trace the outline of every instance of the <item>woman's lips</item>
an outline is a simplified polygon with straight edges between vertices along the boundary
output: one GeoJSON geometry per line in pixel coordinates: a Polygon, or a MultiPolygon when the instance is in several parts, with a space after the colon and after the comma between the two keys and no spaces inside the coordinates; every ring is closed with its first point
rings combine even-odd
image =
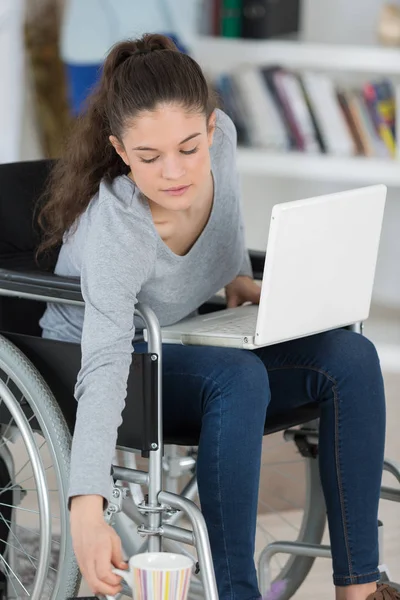
{"type": "Polygon", "coordinates": [[[182,195],[189,189],[190,185],[186,185],[188,186],[182,186],[171,188],[164,190],[163,191],[169,195],[174,196],[178,196],[182,195]]]}

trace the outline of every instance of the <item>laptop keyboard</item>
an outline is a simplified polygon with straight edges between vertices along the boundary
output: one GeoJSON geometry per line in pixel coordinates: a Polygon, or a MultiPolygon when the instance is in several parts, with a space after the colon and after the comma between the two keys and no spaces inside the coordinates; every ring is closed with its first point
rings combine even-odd
{"type": "Polygon", "coordinates": [[[253,335],[255,332],[257,317],[257,313],[253,312],[252,314],[240,314],[227,318],[215,319],[203,322],[201,325],[195,328],[195,332],[206,332],[222,334],[233,334],[242,332],[253,335]]]}

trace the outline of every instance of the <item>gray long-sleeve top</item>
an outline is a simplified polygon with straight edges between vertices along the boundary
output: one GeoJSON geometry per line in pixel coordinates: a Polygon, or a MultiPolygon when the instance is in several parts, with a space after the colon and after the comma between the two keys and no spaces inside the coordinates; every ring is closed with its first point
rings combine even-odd
{"type": "Polygon", "coordinates": [[[137,302],[145,303],[153,309],[162,326],[175,323],[187,316],[240,274],[252,275],[249,257],[245,246],[236,163],[236,133],[233,122],[219,109],[213,143],[210,150],[214,187],[214,200],[209,220],[200,236],[186,255],[180,256],[173,253],[161,239],[154,225],[148,203],[132,181],[126,176],[117,177],[111,184],[102,182],[98,193],[92,200],[71,234],[65,236],[55,270],[56,274],[80,277],[85,307],[49,303],[40,323],[44,337],[82,343],[82,363],[75,389],[78,406],[72,449],[69,498],[77,495],[98,494],[109,500],[111,490],[110,469],[115,449],[117,434],[125,401],[128,375],[132,357],[132,342],[135,332],[134,308],[137,302]]]}

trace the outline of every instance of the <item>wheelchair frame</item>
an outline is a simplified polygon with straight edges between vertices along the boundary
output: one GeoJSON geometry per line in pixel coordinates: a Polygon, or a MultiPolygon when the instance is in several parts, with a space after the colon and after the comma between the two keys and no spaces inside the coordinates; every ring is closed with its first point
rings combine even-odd
{"type": "MultiPolygon", "coordinates": [[[[148,523],[139,528],[139,533],[148,537],[148,551],[161,551],[162,537],[192,545],[196,548],[201,566],[200,572],[206,600],[218,600],[218,595],[207,530],[203,515],[194,502],[174,493],[163,491],[162,486],[163,437],[162,420],[162,344],[160,327],[155,313],[147,306],[139,304],[135,308],[135,312],[143,319],[148,332],[148,353],[157,365],[157,400],[158,436],[157,443],[152,442],[149,454],[149,472],[112,465],[112,474],[115,479],[148,486],[148,501],[140,507],[140,512],[148,517],[148,523]],[[182,511],[187,517],[193,527],[192,531],[170,524],[162,526],[162,513],[170,514],[175,511],[182,511]]],[[[26,281],[22,282],[20,274],[0,268],[0,275],[3,281],[0,290],[0,295],[17,297],[41,301],[71,304],[83,306],[84,302],[80,294],[79,283],[75,282],[72,288],[72,297],[64,298],[54,294],[54,288],[50,292],[49,283],[38,286],[34,275],[25,274],[21,277],[26,281]],[[22,291],[27,279],[33,287],[32,291],[22,291]]],[[[41,544],[49,544],[49,533],[46,528],[45,516],[49,514],[48,499],[39,493],[39,500],[41,511],[41,544]]],[[[113,498],[125,497],[127,515],[134,510],[126,497],[127,490],[114,487],[113,498]]],[[[43,583],[46,575],[46,566],[42,560],[39,564],[38,580],[43,583]]],[[[105,516],[110,520],[119,509],[118,505],[110,503],[105,516]]],[[[27,436],[29,444],[30,432],[25,431],[24,425],[16,414],[18,425],[27,436]]],[[[7,387],[0,382],[0,390],[7,396],[7,387]]],[[[49,276],[51,283],[58,279],[61,283],[65,278],[49,276]]],[[[11,403],[6,404],[9,409],[11,403]]]]}

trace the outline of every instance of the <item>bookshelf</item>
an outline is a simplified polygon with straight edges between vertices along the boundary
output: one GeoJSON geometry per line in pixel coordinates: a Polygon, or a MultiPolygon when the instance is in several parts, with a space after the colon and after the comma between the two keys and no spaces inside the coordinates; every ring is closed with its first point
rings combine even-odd
{"type": "MultiPolygon", "coordinates": [[[[400,152],[395,159],[369,158],[360,156],[346,157],[298,152],[275,152],[253,148],[238,147],[237,162],[241,175],[247,179],[246,191],[249,195],[248,212],[253,248],[265,249],[265,227],[261,224],[264,217],[267,223],[270,206],[281,192],[280,201],[285,201],[289,189],[289,199],[301,198],[298,184],[304,182],[307,190],[314,181],[320,194],[321,187],[317,183],[324,182],[328,191],[337,184],[347,188],[379,183],[384,183],[393,189],[393,204],[389,219],[398,218],[397,190],[400,186],[400,152]],[[268,179],[268,195],[262,192],[267,186],[259,180],[263,177],[268,179]],[[282,181],[289,181],[289,186],[279,186],[282,181]]],[[[260,66],[278,64],[289,69],[307,69],[324,72],[340,79],[342,76],[361,80],[388,75],[396,88],[396,111],[400,118],[400,49],[387,48],[310,44],[297,41],[268,41],[198,37],[191,45],[192,53],[208,74],[212,77],[231,70],[244,62],[260,66]]],[[[366,323],[366,334],[377,346],[383,368],[399,372],[400,352],[398,329],[393,326],[394,321],[398,322],[397,307],[392,321],[374,314],[366,323]]],[[[396,264],[396,252],[398,242],[386,242],[386,277],[391,277],[396,264]],[[394,254],[388,258],[388,248],[394,246],[394,254]]],[[[393,300],[395,292],[384,290],[378,297],[378,304],[388,298],[391,305],[398,307],[398,296],[393,300]]],[[[384,232],[386,236],[398,238],[397,229],[384,232]]],[[[397,149],[400,147],[400,126],[396,132],[397,149]]]]}
{"type": "Polygon", "coordinates": [[[335,181],[339,183],[348,182],[352,184],[368,185],[384,182],[387,186],[400,187],[400,161],[373,158],[357,157],[339,157],[320,154],[316,155],[309,155],[297,152],[281,153],[274,153],[255,149],[239,148],[237,154],[237,163],[240,172],[245,175],[265,175],[271,177],[282,177],[294,179],[301,179],[324,181],[335,181]]]}
{"type": "MultiPolygon", "coordinates": [[[[251,63],[255,65],[280,65],[287,68],[316,70],[343,77],[364,77],[389,76],[395,85],[397,114],[400,115],[400,49],[387,48],[312,44],[295,41],[258,41],[200,36],[193,40],[191,47],[194,56],[211,77],[230,70],[243,63],[251,63]]],[[[241,173],[245,175],[308,180],[331,181],[353,184],[366,185],[381,182],[394,187],[400,187],[400,151],[395,159],[387,159],[360,157],[342,157],[319,154],[315,155],[295,152],[280,153],[263,150],[238,147],[238,166],[241,173]]],[[[400,126],[396,133],[397,148],[400,148],[400,126]]]]}
{"type": "Polygon", "coordinates": [[[300,41],[269,41],[251,40],[205,36],[198,36],[192,41],[191,48],[197,60],[210,72],[215,74],[244,62],[252,62],[259,65],[279,63],[283,66],[295,68],[305,68],[317,69],[326,71],[370,73],[377,74],[396,75],[400,78],[400,49],[366,46],[331,45],[304,43],[300,41]]]}

